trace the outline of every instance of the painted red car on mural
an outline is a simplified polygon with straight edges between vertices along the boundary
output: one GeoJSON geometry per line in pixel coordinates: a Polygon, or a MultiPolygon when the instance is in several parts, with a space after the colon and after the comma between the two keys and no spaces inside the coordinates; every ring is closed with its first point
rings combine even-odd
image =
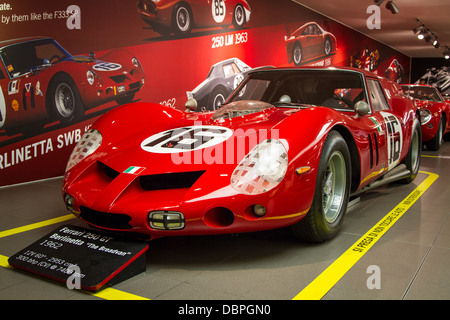
{"type": "Polygon", "coordinates": [[[335,36],[331,33],[326,31],[315,22],[309,22],[296,30],[291,34],[285,35],[285,40],[288,59],[288,63],[294,62],[297,67],[306,61],[324,56],[328,56],[337,49],[337,41],[335,36]]]}
{"type": "Polygon", "coordinates": [[[450,103],[444,100],[440,92],[435,87],[426,85],[406,84],[408,85],[402,85],[405,94],[415,99],[421,113],[422,139],[428,151],[436,151],[440,149],[445,135],[450,132],[450,121],[449,117],[450,113],[450,103]]]}
{"type": "Polygon", "coordinates": [[[190,33],[193,28],[217,27],[218,26],[227,27],[231,25],[238,29],[243,28],[246,23],[250,20],[251,10],[247,1],[243,0],[189,0],[185,1],[175,0],[137,0],[137,8],[141,18],[157,32],[163,35],[168,35],[172,33],[184,35],[190,33]]]}
{"type": "Polygon", "coordinates": [[[223,107],[213,112],[186,112],[159,105],[139,102],[117,107],[97,120],[76,146],[67,165],[62,192],[67,209],[91,225],[104,229],[139,234],[150,239],[166,236],[201,235],[247,232],[292,226],[293,232],[310,241],[320,242],[333,238],[340,229],[350,196],[384,183],[399,180],[409,184],[416,176],[420,165],[421,135],[417,109],[412,100],[404,95],[400,87],[388,80],[358,69],[314,68],[259,69],[250,73],[228,99],[223,107]]]}
{"type": "Polygon", "coordinates": [[[127,50],[113,50],[98,58],[93,53],[89,56],[73,56],[69,53],[52,38],[44,37],[32,37],[0,42],[0,84],[1,88],[0,105],[0,129],[19,131],[28,130],[33,125],[42,126],[50,119],[54,121],[58,120],[62,123],[69,123],[80,120],[85,110],[112,101],[120,103],[131,102],[136,92],[140,90],[144,83],[144,72],[137,58],[132,56],[127,50]]]}

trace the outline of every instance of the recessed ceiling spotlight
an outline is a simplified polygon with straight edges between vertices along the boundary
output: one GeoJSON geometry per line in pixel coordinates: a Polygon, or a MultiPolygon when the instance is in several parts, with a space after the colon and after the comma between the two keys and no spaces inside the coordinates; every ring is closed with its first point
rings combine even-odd
{"type": "Polygon", "coordinates": [[[386,4],[386,8],[392,12],[392,14],[396,14],[399,13],[399,9],[397,5],[392,1],[388,1],[386,4]]]}

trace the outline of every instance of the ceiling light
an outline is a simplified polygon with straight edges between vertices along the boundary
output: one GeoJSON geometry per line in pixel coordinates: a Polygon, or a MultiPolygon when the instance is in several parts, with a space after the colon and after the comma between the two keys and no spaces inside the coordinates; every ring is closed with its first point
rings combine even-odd
{"type": "Polygon", "coordinates": [[[424,39],[426,34],[427,34],[428,31],[425,27],[421,29],[423,30],[417,35],[418,39],[422,40],[423,39],[424,39]]]}
{"type": "Polygon", "coordinates": [[[414,34],[418,35],[419,34],[420,34],[424,27],[422,25],[418,25],[417,27],[413,29],[414,34]]]}
{"type": "Polygon", "coordinates": [[[443,53],[443,54],[445,58],[446,59],[450,59],[450,50],[448,46],[446,46],[446,49],[443,53]]]}
{"type": "Polygon", "coordinates": [[[435,37],[433,43],[432,43],[435,48],[439,48],[440,46],[440,44],[437,37],[435,37]]]}
{"type": "Polygon", "coordinates": [[[396,4],[392,1],[388,1],[386,5],[386,8],[392,12],[392,14],[397,14],[399,11],[399,9],[396,4]]]}

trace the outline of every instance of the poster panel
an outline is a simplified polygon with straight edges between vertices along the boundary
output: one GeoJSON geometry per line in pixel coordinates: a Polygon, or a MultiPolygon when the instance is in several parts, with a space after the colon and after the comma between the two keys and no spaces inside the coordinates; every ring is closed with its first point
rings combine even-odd
{"type": "Polygon", "coordinates": [[[140,101],[158,103],[182,110],[187,99],[193,97],[199,101],[199,109],[212,110],[221,106],[229,94],[252,69],[264,67],[329,66],[348,66],[365,69],[399,82],[409,82],[410,58],[347,27],[289,0],[276,1],[264,0],[188,0],[183,2],[174,0],[131,0],[19,1],[9,0],[0,5],[1,26],[0,55],[0,186],[9,185],[64,175],[65,164],[75,144],[100,115],[120,105],[140,101]]]}

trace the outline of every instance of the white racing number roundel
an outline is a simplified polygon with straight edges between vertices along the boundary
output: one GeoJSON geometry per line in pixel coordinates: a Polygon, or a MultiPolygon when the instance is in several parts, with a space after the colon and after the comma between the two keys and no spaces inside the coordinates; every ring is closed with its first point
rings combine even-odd
{"type": "Polygon", "coordinates": [[[389,171],[398,164],[400,157],[402,149],[403,141],[402,131],[402,127],[399,119],[393,115],[389,113],[384,112],[380,112],[382,115],[385,121],[387,129],[387,141],[388,157],[389,171]]]}
{"type": "Polygon", "coordinates": [[[224,21],[226,13],[226,8],[225,1],[223,0],[213,0],[212,2],[211,0],[212,10],[212,15],[216,23],[221,23],[224,21]]]}
{"type": "Polygon", "coordinates": [[[231,129],[217,126],[192,126],[173,129],[156,134],[144,140],[141,144],[141,148],[147,152],[165,154],[187,152],[212,147],[225,141],[231,137],[233,133],[231,129]]]}
{"type": "Polygon", "coordinates": [[[122,67],[121,65],[117,63],[105,62],[100,62],[102,63],[98,63],[92,67],[94,70],[99,71],[115,71],[121,69],[122,67]]]}

